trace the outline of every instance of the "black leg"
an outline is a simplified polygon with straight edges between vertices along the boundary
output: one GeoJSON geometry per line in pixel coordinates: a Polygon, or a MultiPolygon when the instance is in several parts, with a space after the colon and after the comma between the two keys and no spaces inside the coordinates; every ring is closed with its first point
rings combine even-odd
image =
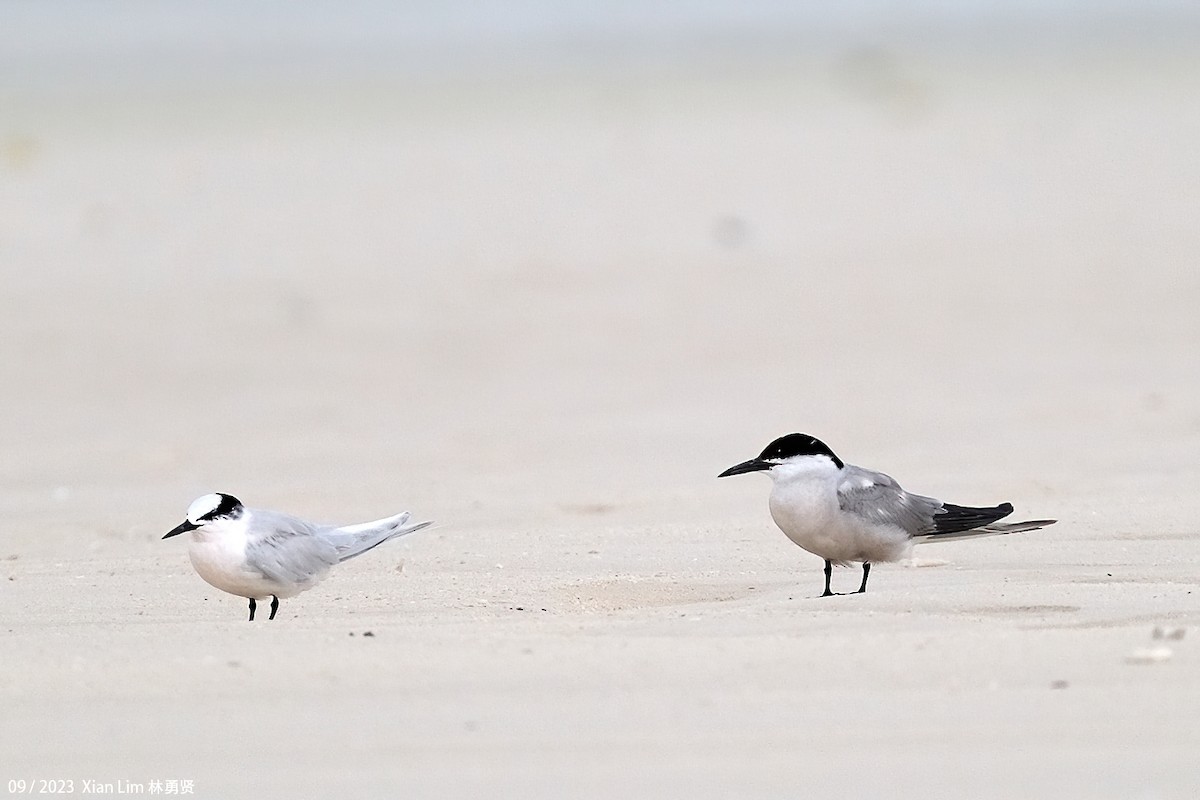
{"type": "Polygon", "coordinates": [[[256,602],[254,598],[249,598],[249,621],[253,621],[255,616],[256,608],[256,602]]]}
{"type": "Polygon", "coordinates": [[[822,597],[829,596],[833,596],[831,589],[832,563],[828,560],[826,560],[824,569],[825,579],[825,588],[822,597]]]}
{"type": "Polygon", "coordinates": [[[870,562],[863,562],[863,575],[861,584],[858,593],[865,593],[869,574],[871,566],[870,562]]]}
{"type": "Polygon", "coordinates": [[[272,596],[273,599],[270,607],[270,611],[269,620],[273,620],[275,618],[279,605],[279,600],[277,596],[273,595],[272,596]]]}

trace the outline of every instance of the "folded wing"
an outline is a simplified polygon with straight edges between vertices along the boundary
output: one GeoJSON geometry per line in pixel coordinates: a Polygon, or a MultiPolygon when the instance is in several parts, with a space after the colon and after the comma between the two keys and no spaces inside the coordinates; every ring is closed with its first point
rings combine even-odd
{"type": "Polygon", "coordinates": [[[907,492],[890,476],[851,465],[845,465],[838,488],[838,499],[841,510],[875,524],[897,526],[912,536],[932,533],[935,529],[935,518],[941,511],[943,504],[939,500],[907,492]]]}
{"type": "Polygon", "coordinates": [[[272,512],[254,511],[246,549],[247,567],[276,582],[307,585],[322,577],[339,559],[336,547],[319,535],[322,528],[300,519],[272,512]]]}
{"type": "Polygon", "coordinates": [[[1014,523],[997,523],[1013,512],[1012,504],[1005,503],[992,507],[971,507],[945,503],[937,499],[906,492],[891,476],[846,464],[838,490],[839,508],[872,523],[895,525],[919,541],[947,541],[962,538],[1012,533],[1039,529],[1056,521],[1052,520],[1036,520],[1014,523]]]}

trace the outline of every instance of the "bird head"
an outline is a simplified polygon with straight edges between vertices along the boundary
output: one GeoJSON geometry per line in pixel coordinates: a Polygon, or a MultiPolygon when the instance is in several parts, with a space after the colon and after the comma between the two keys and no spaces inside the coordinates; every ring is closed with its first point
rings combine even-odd
{"type": "Polygon", "coordinates": [[[242,515],[244,508],[241,502],[231,495],[220,493],[211,493],[196,499],[188,507],[185,520],[162,537],[163,539],[175,536],[198,529],[209,523],[225,519],[236,519],[242,515]]]}
{"type": "Polygon", "coordinates": [[[752,472],[765,471],[775,480],[783,476],[815,470],[834,469],[839,470],[845,465],[828,446],[814,437],[800,433],[792,433],[774,440],[756,457],[735,465],[721,473],[718,478],[752,472]]]}

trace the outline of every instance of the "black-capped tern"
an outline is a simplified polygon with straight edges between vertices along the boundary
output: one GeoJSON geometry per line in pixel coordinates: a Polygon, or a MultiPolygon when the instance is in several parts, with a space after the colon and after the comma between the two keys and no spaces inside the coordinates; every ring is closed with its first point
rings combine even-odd
{"type": "Polygon", "coordinates": [[[825,596],[833,596],[830,585],[833,565],[863,564],[863,575],[858,592],[865,594],[871,563],[897,561],[908,556],[914,543],[1031,531],[1053,524],[1056,520],[1036,520],[1014,523],[996,523],[1014,511],[1009,502],[992,507],[959,506],[907,492],[889,475],[844,463],[826,444],[811,436],[795,432],[775,440],[756,457],[724,470],[718,477],[763,471],[774,481],[768,504],[773,520],[792,542],[825,560],[825,596]]]}

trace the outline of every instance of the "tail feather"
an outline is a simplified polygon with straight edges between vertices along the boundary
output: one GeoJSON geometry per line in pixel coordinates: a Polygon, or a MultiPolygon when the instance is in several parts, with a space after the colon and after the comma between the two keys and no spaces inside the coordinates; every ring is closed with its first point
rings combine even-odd
{"type": "Polygon", "coordinates": [[[406,525],[411,515],[408,511],[394,516],[374,521],[341,527],[334,530],[330,536],[338,552],[340,563],[367,552],[388,540],[404,536],[432,525],[432,520],[406,525]]]}
{"type": "Polygon", "coordinates": [[[411,516],[411,512],[405,511],[391,517],[381,519],[373,521],[339,527],[336,531],[343,533],[354,535],[364,533],[372,532],[378,529],[390,528],[403,525],[411,516]]]}
{"type": "Polygon", "coordinates": [[[915,541],[946,541],[1023,532],[1041,529],[1058,521],[1047,519],[1007,523],[1001,523],[996,521],[1012,513],[1013,507],[1007,502],[995,507],[987,508],[974,508],[943,504],[943,511],[933,518],[935,527],[932,532],[914,537],[915,541]]]}
{"type": "Polygon", "coordinates": [[[1013,506],[1009,503],[1003,503],[994,507],[968,507],[944,503],[933,519],[933,535],[955,534],[979,528],[997,521],[1013,512],[1013,506]]]}
{"type": "Polygon", "coordinates": [[[1008,523],[1000,523],[984,526],[983,530],[993,533],[1002,534],[1022,532],[1040,529],[1057,522],[1057,520],[1047,519],[1041,520],[1032,520],[1020,522],[1008,523]]]}

